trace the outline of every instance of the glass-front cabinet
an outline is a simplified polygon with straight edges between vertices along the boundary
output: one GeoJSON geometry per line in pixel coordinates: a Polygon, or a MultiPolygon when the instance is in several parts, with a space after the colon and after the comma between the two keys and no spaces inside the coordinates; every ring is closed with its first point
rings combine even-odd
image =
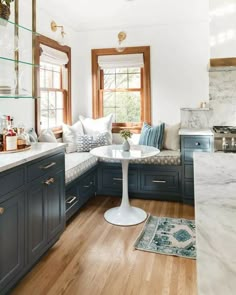
{"type": "Polygon", "coordinates": [[[38,34],[32,30],[33,26],[32,9],[33,1],[26,0],[26,1],[15,0],[10,6],[11,12],[9,20],[6,20],[0,17],[0,98],[34,98],[32,85],[34,69],[37,65],[33,62],[32,46],[34,37],[38,34]]]}

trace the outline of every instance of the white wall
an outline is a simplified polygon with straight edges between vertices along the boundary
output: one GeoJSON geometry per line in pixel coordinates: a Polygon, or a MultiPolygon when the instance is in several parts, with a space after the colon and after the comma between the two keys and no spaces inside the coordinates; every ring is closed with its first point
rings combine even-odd
{"type": "MultiPolygon", "coordinates": [[[[151,83],[152,105],[152,123],[155,124],[160,120],[164,121],[170,124],[180,121],[180,107],[195,107],[199,106],[200,102],[208,100],[208,77],[207,66],[209,58],[209,32],[208,9],[205,5],[201,15],[201,20],[184,20],[181,22],[164,25],[150,26],[134,29],[123,28],[127,33],[127,46],[140,46],[151,45],[151,83]]],[[[117,42],[117,35],[118,31],[111,30],[103,31],[93,31],[81,33],[77,33],[68,27],[59,19],[55,19],[40,7],[37,12],[37,31],[52,38],[56,38],[54,33],[50,32],[50,23],[53,19],[59,24],[65,25],[65,31],[67,32],[69,45],[72,47],[72,115],[73,121],[77,120],[79,113],[90,117],[92,114],[92,94],[91,71],[91,49],[96,48],[102,48],[115,47],[117,42]]],[[[21,99],[18,101],[2,100],[0,103],[0,113],[12,114],[16,118],[16,122],[24,122],[27,127],[34,127],[34,101],[24,101],[21,99]]],[[[183,16],[187,14],[183,7],[183,16]]]]}
{"type": "Polygon", "coordinates": [[[231,57],[236,57],[236,0],[210,0],[210,54],[212,58],[231,57]]]}
{"type": "MultiPolygon", "coordinates": [[[[127,46],[140,46],[151,45],[151,83],[152,105],[152,123],[154,124],[161,120],[170,124],[175,123],[180,121],[180,107],[198,107],[201,101],[208,101],[208,77],[207,66],[209,58],[209,50],[208,41],[209,37],[208,20],[204,22],[176,24],[148,27],[144,27],[141,29],[133,29],[125,30],[127,33],[127,46]]],[[[94,31],[86,33],[78,33],[78,54],[79,74],[78,78],[79,92],[78,99],[74,96],[74,106],[73,119],[77,118],[80,113],[88,116],[92,116],[91,61],[91,49],[96,48],[104,48],[115,47],[117,42],[117,31],[94,31]]],[[[203,12],[207,17],[207,10],[203,12]]]]}

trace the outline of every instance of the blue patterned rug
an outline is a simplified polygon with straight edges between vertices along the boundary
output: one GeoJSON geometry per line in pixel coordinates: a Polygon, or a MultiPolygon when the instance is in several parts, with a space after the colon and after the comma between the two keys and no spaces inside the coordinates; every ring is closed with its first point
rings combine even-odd
{"type": "Polygon", "coordinates": [[[145,225],[141,233],[135,243],[134,247],[139,250],[147,251],[162,254],[178,256],[187,258],[196,259],[196,246],[195,223],[193,220],[182,219],[161,217],[156,217],[150,215],[147,220],[145,225]]]}

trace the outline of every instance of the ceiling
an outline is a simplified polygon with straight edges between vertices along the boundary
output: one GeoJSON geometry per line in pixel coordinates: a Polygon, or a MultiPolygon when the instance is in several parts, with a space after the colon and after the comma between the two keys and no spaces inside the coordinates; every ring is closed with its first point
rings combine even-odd
{"type": "Polygon", "coordinates": [[[63,24],[71,27],[76,31],[105,30],[131,28],[136,28],[146,26],[151,26],[159,24],[164,25],[172,23],[182,23],[199,21],[207,21],[207,14],[204,12],[208,11],[208,1],[204,0],[119,0],[52,0],[48,1],[42,0],[37,0],[38,8],[46,11],[53,19],[63,21],[63,24]]]}

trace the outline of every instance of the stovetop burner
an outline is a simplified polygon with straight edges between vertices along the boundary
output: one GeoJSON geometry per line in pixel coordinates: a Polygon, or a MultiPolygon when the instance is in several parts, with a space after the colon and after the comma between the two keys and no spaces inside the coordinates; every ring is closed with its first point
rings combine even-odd
{"type": "Polygon", "coordinates": [[[236,134],[236,127],[234,126],[213,126],[213,130],[217,133],[226,134],[236,134]]]}

